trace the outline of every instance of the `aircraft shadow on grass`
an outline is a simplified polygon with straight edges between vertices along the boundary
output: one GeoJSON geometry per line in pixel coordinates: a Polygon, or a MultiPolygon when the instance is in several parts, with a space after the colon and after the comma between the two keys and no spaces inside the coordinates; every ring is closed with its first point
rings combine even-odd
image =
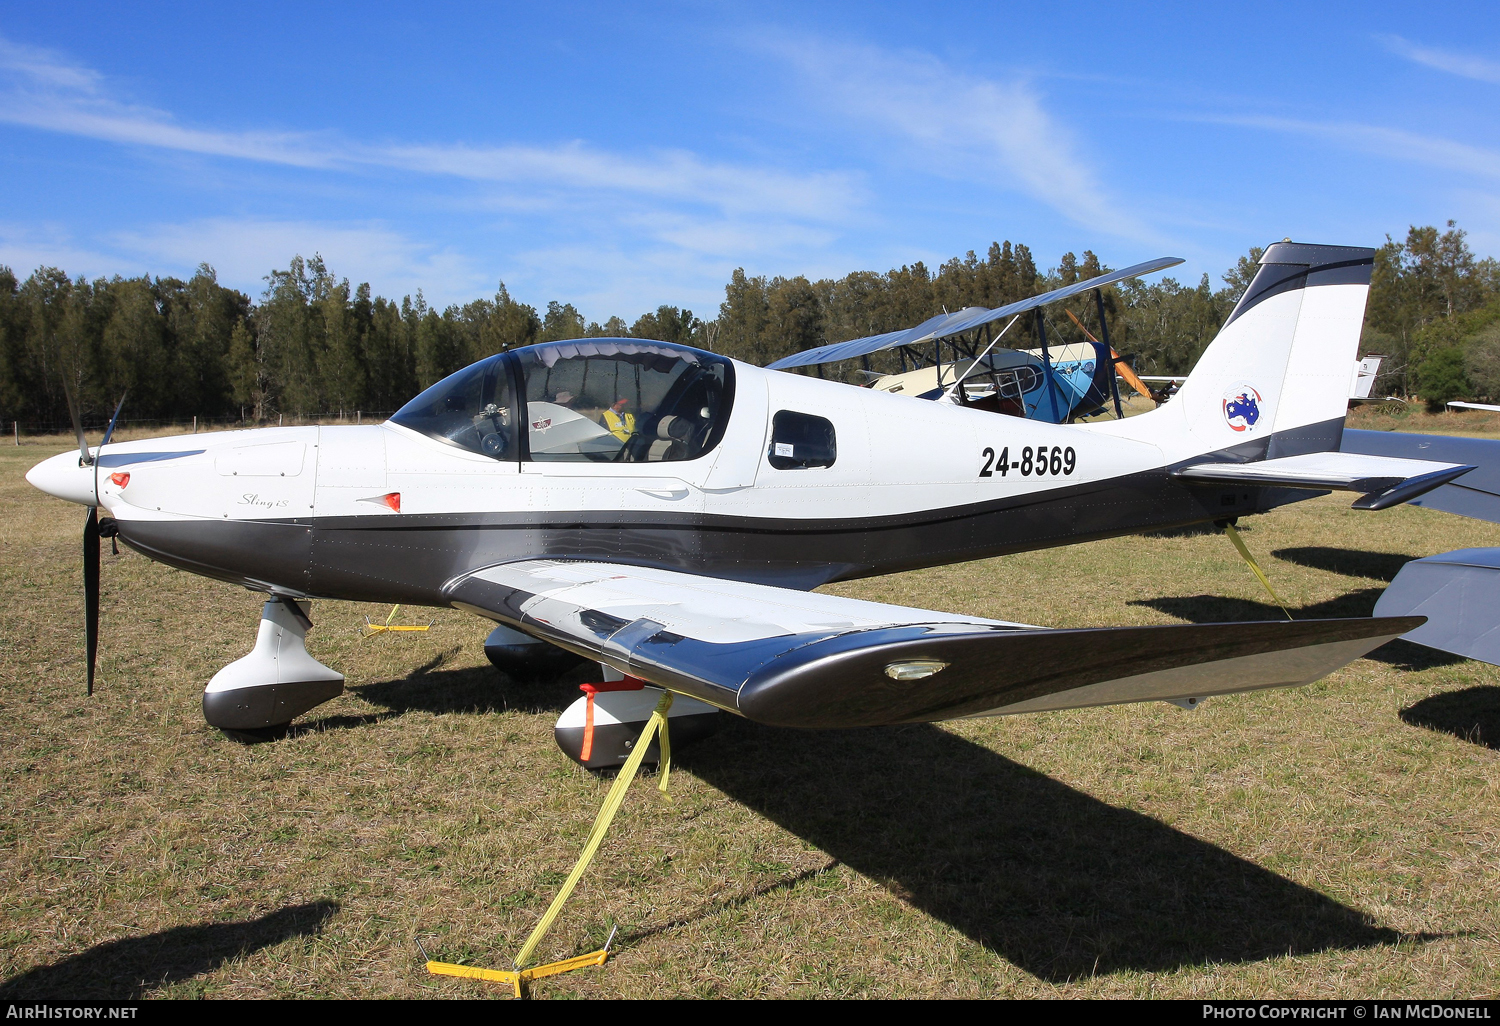
{"type": "Polygon", "coordinates": [[[386,716],[417,710],[439,714],[456,713],[493,713],[513,709],[560,712],[580,696],[577,684],[599,679],[598,664],[586,663],[563,674],[544,679],[524,680],[514,678],[487,664],[475,667],[444,669],[443,665],[456,654],[456,650],[439,655],[401,679],[368,684],[350,690],[361,697],[390,711],[386,716]]]}
{"type": "Polygon", "coordinates": [[[1115,807],[952,734],[928,725],[844,731],[776,730],[736,720],[711,744],[682,751],[679,761],[699,777],[917,907],[1039,978],[1056,982],[1121,971],[1164,971],[1187,965],[1248,961],[1335,949],[1365,948],[1411,938],[1377,926],[1359,911],[1140,813],[1115,807]]]}
{"type": "MultiPolygon", "coordinates": [[[[1400,716],[1405,723],[1451,734],[1461,739],[1500,751],[1500,686],[1479,686],[1431,696],[1401,711],[1400,716]]],[[[1301,547],[1273,551],[1274,556],[1300,565],[1356,577],[1392,581],[1403,566],[1417,557],[1401,554],[1318,547],[1301,547]]],[[[1461,657],[1398,640],[1385,646],[1371,656],[1412,668],[1451,664],[1464,661],[1461,657]]]]}
{"type": "MultiPolygon", "coordinates": [[[[1280,608],[1270,603],[1212,595],[1164,597],[1132,601],[1128,604],[1146,606],[1188,622],[1207,623],[1283,620],[1285,616],[1280,608]]],[[[1464,662],[1464,658],[1397,638],[1368,653],[1365,658],[1381,661],[1398,669],[1415,671],[1464,662]]],[[[1366,588],[1327,601],[1291,609],[1293,617],[1299,620],[1310,619],[1370,616],[1384,588],[1366,588]]]]}
{"type": "Polygon", "coordinates": [[[514,678],[488,665],[443,670],[443,665],[457,653],[456,649],[439,655],[411,671],[406,677],[350,688],[351,692],[387,710],[379,713],[327,716],[264,729],[222,731],[232,740],[249,745],[283,740],[309,734],[374,725],[414,710],[439,714],[491,714],[513,709],[535,712],[560,712],[582,695],[576,685],[599,679],[598,664],[586,663],[568,672],[545,679],[523,680],[514,678]]]}
{"type": "Polygon", "coordinates": [[[1398,553],[1372,552],[1320,546],[1306,546],[1279,549],[1272,552],[1273,557],[1301,566],[1358,578],[1392,581],[1403,566],[1418,557],[1398,553]]]}
{"type": "Polygon", "coordinates": [[[1401,720],[1409,724],[1451,734],[1466,741],[1500,751],[1500,686],[1477,686],[1457,691],[1436,694],[1400,711],[1401,720]]]}
{"type": "Polygon", "coordinates": [[[37,966],[0,984],[0,999],[75,999],[134,1000],[148,996],[155,988],[211,972],[228,961],[296,937],[315,935],[340,908],[337,902],[322,900],[278,910],[253,920],[176,927],[157,933],[108,941],[49,965],[37,966]]]}
{"type": "Polygon", "coordinates": [[[630,945],[657,935],[672,931],[731,909],[747,905],[759,898],[782,891],[792,890],[802,883],[812,880],[835,869],[839,863],[835,858],[824,865],[805,870],[744,891],[731,897],[718,899],[684,915],[642,927],[621,936],[621,944],[630,945]]]}

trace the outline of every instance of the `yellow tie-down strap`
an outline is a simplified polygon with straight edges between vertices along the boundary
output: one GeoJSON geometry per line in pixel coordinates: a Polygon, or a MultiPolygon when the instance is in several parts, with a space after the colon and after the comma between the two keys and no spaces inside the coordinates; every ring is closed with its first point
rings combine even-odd
{"type": "Polygon", "coordinates": [[[399,609],[399,603],[392,608],[386,621],[382,624],[374,624],[366,616],[366,626],[361,629],[363,637],[367,638],[383,632],[428,631],[435,621],[431,621],[426,625],[396,625],[391,622],[399,609]]]}
{"type": "Polygon", "coordinates": [[[1225,520],[1222,524],[1225,533],[1238,552],[1267,592],[1281,609],[1284,614],[1289,621],[1293,619],[1285,603],[1273,589],[1268,578],[1250,553],[1234,524],[1225,520]]]}
{"type": "Polygon", "coordinates": [[[604,948],[590,953],[525,969],[521,968],[531,956],[553,924],[597,852],[641,764],[654,736],[660,731],[659,791],[666,795],[670,770],[670,751],[668,715],[674,696],[670,690],[665,692],[606,796],[586,843],[573,869],[517,956],[514,970],[496,970],[427,960],[426,967],[430,973],[483,980],[511,985],[516,997],[524,997],[524,984],[531,980],[603,963],[607,960],[615,934],[613,929],[604,948]]]}
{"type": "Polygon", "coordinates": [[[612,929],[610,937],[604,948],[590,953],[517,971],[496,970],[428,960],[425,965],[429,973],[482,980],[510,985],[516,998],[524,997],[524,983],[534,979],[555,975],[584,967],[604,964],[608,957],[615,933],[612,929]]]}

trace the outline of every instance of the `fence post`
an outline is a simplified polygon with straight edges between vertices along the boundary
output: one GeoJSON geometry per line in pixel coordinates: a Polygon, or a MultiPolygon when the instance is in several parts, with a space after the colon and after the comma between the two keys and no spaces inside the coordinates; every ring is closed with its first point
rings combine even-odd
{"type": "Polygon", "coordinates": [[[196,434],[198,427],[198,419],[197,415],[194,415],[193,420],[192,433],[196,434]]]}
{"type": "Polygon", "coordinates": [[[13,422],[15,437],[15,445],[19,448],[19,432],[18,421],[13,422]]]}
{"type": "Polygon", "coordinates": [[[283,426],[283,422],[284,414],[278,412],[278,427],[283,426]]]}
{"type": "Polygon", "coordinates": [[[361,422],[361,411],[356,410],[356,425],[359,425],[361,422]]]}

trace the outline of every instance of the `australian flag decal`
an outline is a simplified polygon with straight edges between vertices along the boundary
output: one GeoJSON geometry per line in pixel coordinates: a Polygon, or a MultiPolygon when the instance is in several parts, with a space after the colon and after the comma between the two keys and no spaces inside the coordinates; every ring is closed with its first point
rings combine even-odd
{"type": "Polygon", "coordinates": [[[1238,385],[1223,397],[1223,411],[1226,422],[1231,429],[1237,432],[1244,432],[1253,428],[1260,418],[1260,405],[1261,397],[1256,390],[1248,385],[1238,385]]]}

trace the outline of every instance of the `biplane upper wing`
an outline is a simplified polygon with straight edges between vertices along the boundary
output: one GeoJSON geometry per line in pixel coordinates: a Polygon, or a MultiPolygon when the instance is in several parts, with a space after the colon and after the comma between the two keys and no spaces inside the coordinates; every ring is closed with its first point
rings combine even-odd
{"type": "Polygon", "coordinates": [[[1413,617],[1079,629],[1052,629],[606,562],[542,559],[496,565],[455,578],[444,591],[453,604],[656,684],[765,723],[782,726],[845,727],[926,721],[1161,699],[1172,700],[1312,682],[1424,621],[1413,617]]]}
{"type": "Polygon", "coordinates": [[[996,308],[969,307],[956,312],[936,315],[912,328],[859,338],[803,351],[767,364],[768,368],[782,370],[852,359],[905,345],[916,345],[970,331],[985,324],[1064,300],[1091,290],[1174,266],[1183,262],[1182,258],[1163,257],[1130,266],[996,308]]]}

